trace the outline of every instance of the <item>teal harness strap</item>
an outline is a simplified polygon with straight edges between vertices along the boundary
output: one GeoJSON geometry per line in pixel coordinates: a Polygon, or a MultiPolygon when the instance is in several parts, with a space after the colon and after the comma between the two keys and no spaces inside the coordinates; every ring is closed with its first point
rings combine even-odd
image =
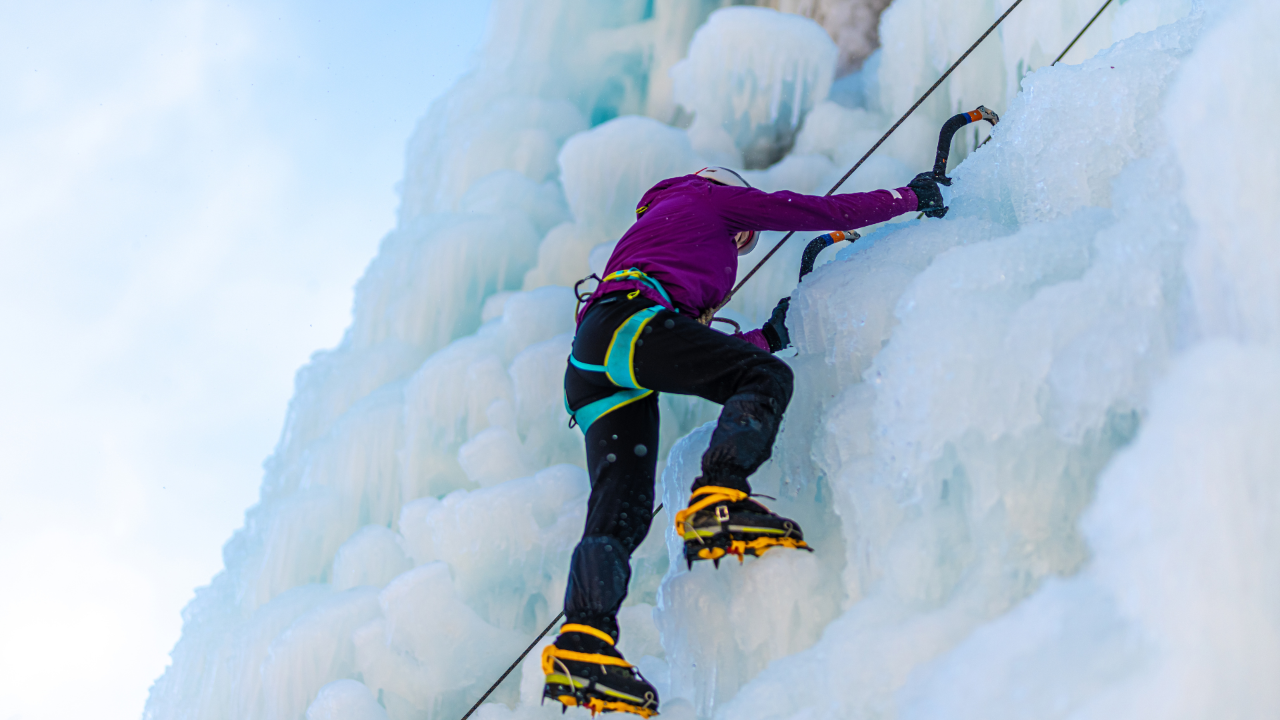
{"type": "Polygon", "coordinates": [[[620,391],[600,400],[589,403],[576,411],[569,410],[566,397],[565,405],[567,410],[577,425],[585,435],[591,425],[601,417],[614,410],[654,394],[654,390],[640,389],[631,389],[620,391]]]}
{"type": "Polygon", "coordinates": [[[660,306],[653,306],[635,313],[622,323],[615,332],[607,351],[604,365],[594,365],[580,361],[571,354],[569,360],[574,366],[584,370],[604,373],[611,383],[623,389],[607,397],[588,404],[576,411],[570,409],[566,396],[564,405],[571,417],[584,434],[594,422],[607,413],[648,396],[655,391],[640,388],[634,374],[634,352],[646,325],[658,313],[664,309],[660,306]]]}
{"type": "MultiPolygon", "coordinates": [[[[572,419],[584,434],[595,421],[606,414],[626,405],[652,395],[654,391],[640,387],[634,372],[634,360],[635,350],[649,321],[666,308],[659,306],[652,306],[637,312],[628,318],[616,329],[605,354],[604,365],[599,365],[583,362],[570,354],[569,361],[573,366],[586,371],[603,373],[613,385],[623,389],[605,398],[589,403],[576,411],[570,408],[566,396],[565,407],[572,419]]],[[[643,281],[652,286],[670,303],[670,299],[662,285],[641,271],[633,269],[610,274],[604,280],[634,279],[643,281]]]]}
{"type": "Polygon", "coordinates": [[[576,367],[583,370],[603,373],[607,372],[605,365],[595,365],[582,362],[571,354],[569,357],[569,362],[576,367]]]}
{"type": "Polygon", "coordinates": [[[604,368],[607,377],[614,385],[627,388],[640,389],[634,374],[634,360],[635,348],[646,325],[656,314],[664,309],[660,306],[652,306],[636,313],[623,322],[616,331],[606,353],[604,368]]]}

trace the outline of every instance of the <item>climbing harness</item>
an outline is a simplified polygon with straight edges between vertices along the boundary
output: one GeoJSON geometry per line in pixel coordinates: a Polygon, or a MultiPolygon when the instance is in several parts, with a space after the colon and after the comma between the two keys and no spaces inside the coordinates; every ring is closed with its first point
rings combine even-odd
{"type": "MultiPolygon", "coordinates": [[[[835,184],[825,195],[830,196],[857,170],[936,89],[1003,21],[1024,0],[1016,0],[928,89],[835,184]]],[[[709,311],[713,314],[728,303],[736,293],[787,241],[795,233],[793,231],[786,234],[747,274],[742,280],[737,283],[719,304],[709,311]]]]}
{"type": "MultiPolygon", "coordinates": [[[[635,349],[641,342],[640,338],[655,315],[665,309],[679,313],[669,294],[658,280],[635,267],[617,271],[600,278],[593,274],[575,283],[574,291],[578,301],[575,316],[580,312],[582,304],[588,300],[594,292],[584,292],[580,290],[582,284],[594,278],[601,284],[612,281],[629,280],[641,282],[654,289],[663,300],[662,304],[649,307],[632,315],[616,329],[608,347],[603,365],[587,363],[570,354],[569,363],[583,371],[603,373],[612,384],[623,389],[609,396],[590,403],[575,411],[570,408],[566,396],[565,407],[570,416],[570,427],[578,426],[585,435],[590,425],[607,413],[651,395],[653,391],[641,387],[634,373],[634,361],[635,349]]],[[[712,322],[721,322],[733,326],[736,332],[741,332],[741,326],[731,319],[716,317],[699,317],[698,321],[707,326],[712,322]]],[[[636,289],[626,295],[627,300],[640,297],[640,290],[636,289]]]]}
{"type": "Polygon", "coordinates": [[[620,391],[600,400],[589,403],[576,411],[569,408],[567,398],[565,400],[566,411],[570,414],[570,427],[577,427],[585,434],[592,424],[608,413],[653,394],[654,391],[645,389],[633,389],[620,391]]]}
{"type": "Polygon", "coordinates": [[[588,292],[581,291],[580,288],[583,284],[593,279],[599,283],[600,279],[594,272],[576,282],[574,286],[574,292],[577,302],[575,308],[575,318],[581,314],[581,308],[583,303],[590,299],[594,291],[588,292]]]}
{"type": "MultiPolygon", "coordinates": [[[[634,280],[642,282],[655,289],[663,299],[666,306],[674,311],[678,312],[664,287],[654,278],[636,268],[632,267],[626,270],[617,271],[607,275],[600,281],[601,283],[613,281],[628,280],[634,280]]],[[[639,295],[637,290],[627,297],[631,299],[639,295]]]]}
{"type": "Polygon", "coordinates": [[[664,308],[654,305],[637,312],[624,321],[615,331],[607,349],[603,365],[585,363],[570,354],[569,362],[581,370],[604,373],[613,384],[619,387],[635,389],[641,389],[634,373],[634,354],[636,345],[647,324],[664,308]]]}
{"type": "MultiPolygon", "coordinates": [[[[580,290],[581,285],[594,278],[597,282],[597,287],[605,282],[621,280],[634,280],[642,282],[654,288],[663,299],[667,307],[674,312],[679,312],[670,298],[664,287],[655,279],[635,267],[608,274],[603,279],[593,273],[577,281],[574,286],[574,292],[577,302],[575,310],[575,317],[580,313],[582,304],[590,299],[595,291],[585,292],[580,290]]],[[[638,290],[628,295],[628,299],[633,299],[639,295],[638,290]]]]}
{"type": "MultiPolygon", "coordinates": [[[[577,426],[585,435],[590,426],[601,417],[617,409],[653,394],[653,390],[642,388],[635,376],[634,367],[635,350],[650,321],[665,308],[678,312],[665,289],[656,279],[635,268],[607,274],[600,282],[623,280],[636,280],[653,287],[666,302],[666,306],[656,305],[640,310],[623,321],[614,332],[606,351],[603,364],[586,363],[570,353],[569,362],[575,367],[584,371],[602,373],[614,385],[622,389],[604,398],[591,402],[575,411],[569,407],[567,395],[564,400],[566,410],[570,416],[570,427],[577,426]]],[[[638,289],[626,294],[627,299],[634,299],[641,294],[638,289]]]]}

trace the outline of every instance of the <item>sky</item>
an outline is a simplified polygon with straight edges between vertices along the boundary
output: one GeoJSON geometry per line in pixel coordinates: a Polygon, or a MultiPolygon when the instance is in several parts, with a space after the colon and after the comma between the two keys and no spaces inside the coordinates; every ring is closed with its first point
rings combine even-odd
{"type": "Polygon", "coordinates": [[[139,718],[150,684],[162,673],[181,630],[180,609],[222,568],[221,549],[257,496],[264,461],[278,439],[296,371],[314,351],[336,345],[349,320],[353,286],[393,223],[405,142],[430,103],[466,70],[481,41],[488,2],[279,0],[111,0],[44,2],[0,1],[0,481],[0,719],[139,718]]]}

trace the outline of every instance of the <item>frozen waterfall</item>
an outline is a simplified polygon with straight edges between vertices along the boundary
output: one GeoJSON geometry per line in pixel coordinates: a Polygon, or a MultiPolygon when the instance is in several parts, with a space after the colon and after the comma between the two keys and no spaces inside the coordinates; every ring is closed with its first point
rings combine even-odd
{"type": "MultiPolygon", "coordinates": [[[[899,187],[931,165],[938,126],[952,113],[985,103],[1003,116],[989,145],[977,124],[957,135],[948,217],[883,224],[795,285],[803,239],[794,240],[735,299],[726,314],[757,326],[779,297],[789,296],[797,389],[772,458],[753,482],[803,525],[816,554],[776,552],[740,565],[685,567],[665,510],[635,559],[620,648],[660,690],[663,717],[780,720],[787,718],[1259,718],[1280,714],[1280,346],[1280,149],[1273,140],[1280,7],[1266,0],[1127,0],[1109,8],[1062,65],[1045,67],[1096,10],[1099,0],[1027,0],[843,188],[899,187]]],[[[720,9],[719,0],[494,0],[487,44],[472,73],[433,106],[409,141],[400,215],[358,286],[350,330],[300,371],[288,419],[255,505],[224,550],[225,568],[184,610],[184,632],[145,709],[148,720],[456,720],[559,610],[589,491],[579,431],[567,427],[560,383],[573,329],[573,281],[602,266],[642,192],[658,180],[714,163],[745,165],[755,186],[822,194],[1011,1],[894,0],[878,19],[879,50],[854,74],[835,79],[839,50],[829,31],[802,13],[883,2],[778,2],[720,9]]],[[[683,507],[717,408],[701,400],[664,395],[659,494],[668,507],[683,507]]],[[[535,651],[475,716],[480,720],[551,720],[561,708],[539,705],[542,678],[535,651]]],[[[769,232],[741,274],[780,236],[769,232]]]]}

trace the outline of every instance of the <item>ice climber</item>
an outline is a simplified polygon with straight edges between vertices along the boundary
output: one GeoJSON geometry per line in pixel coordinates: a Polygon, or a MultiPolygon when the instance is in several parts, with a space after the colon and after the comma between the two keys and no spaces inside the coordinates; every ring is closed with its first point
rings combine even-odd
{"type": "Polygon", "coordinates": [[[748,478],[770,455],[782,416],[792,394],[793,376],[789,366],[771,354],[790,345],[785,319],[788,299],[782,299],[763,328],[728,336],[698,321],[726,297],[736,277],[738,257],[753,250],[760,231],[856,229],[917,210],[936,211],[942,208],[942,195],[930,174],[924,172],[904,188],[822,197],[754,189],[734,171],[715,167],[660,182],[645,193],[637,206],[637,220],[621,238],[607,263],[606,274],[581,308],[565,378],[566,406],[584,436],[591,487],[584,536],[573,552],[564,606],[566,623],[542,657],[546,697],[594,711],[626,711],[649,717],[658,711],[657,691],[617,651],[617,614],[628,590],[631,554],[646,536],[651,522],[659,431],[658,392],[695,395],[723,405],[687,508],[675,514],[676,529],[684,539],[687,561],[760,554],[773,547],[807,548],[800,527],[752,499],[748,478]]]}

